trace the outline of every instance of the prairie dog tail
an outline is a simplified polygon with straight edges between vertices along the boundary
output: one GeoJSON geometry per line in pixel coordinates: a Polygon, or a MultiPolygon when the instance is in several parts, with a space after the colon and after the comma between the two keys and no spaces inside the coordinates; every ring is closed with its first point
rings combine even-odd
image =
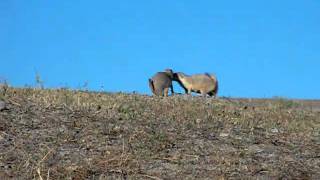
{"type": "Polygon", "coordinates": [[[214,91],[214,95],[216,98],[218,91],[219,87],[218,82],[217,78],[216,80],[215,78],[215,87],[216,87],[214,91]]]}
{"type": "Polygon", "coordinates": [[[156,94],[155,91],[154,84],[152,79],[149,79],[149,86],[151,90],[154,95],[156,94]]]}
{"type": "Polygon", "coordinates": [[[207,76],[213,80],[215,84],[215,88],[213,92],[213,96],[214,94],[215,98],[218,92],[219,87],[217,78],[216,77],[214,74],[205,73],[207,76]]]}

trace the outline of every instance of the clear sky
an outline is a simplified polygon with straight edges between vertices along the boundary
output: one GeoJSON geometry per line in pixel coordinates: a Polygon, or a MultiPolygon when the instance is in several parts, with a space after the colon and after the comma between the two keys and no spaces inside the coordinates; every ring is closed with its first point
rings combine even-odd
{"type": "MultiPolygon", "coordinates": [[[[320,0],[227,0],[223,1],[203,0],[119,0],[115,1],[105,0],[56,0],[52,1],[36,0],[29,1],[13,0],[0,0],[0,78],[5,78],[13,86],[35,85],[35,73],[39,74],[48,88],[61,87],[79,88],[87,82],[90,89],[101,90],[102,85],[105,91],[118,92],[136,92],[150,94],[147,79],[158,71],[168,68],[188,74],[211,72],[216,74],[220,83],[219,96],[243,97],[269,97],[278,96],[292,98],[320,98],[320,0]]],[[[177,84],[175,84],[175,90],[180,91],[177,84]]]]}

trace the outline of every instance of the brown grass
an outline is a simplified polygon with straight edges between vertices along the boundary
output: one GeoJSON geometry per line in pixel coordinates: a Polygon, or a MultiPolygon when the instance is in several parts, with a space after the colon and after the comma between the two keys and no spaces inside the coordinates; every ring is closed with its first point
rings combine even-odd
{"type": "Polygon", "coordinates": [[[320,113],[306,109],[299,102],[281,99],[267,100],[252,102],[248,100],[206,99],[200,97],[178,96],[163,98],[145,96],[136,94],[83,92],[64,89],[53,90],[23,89],[9,88],[3,97],[9,109],[0,112],[0,179],[147,179],[217,179],[232,178],[241,179],[256,178],[316,179],[320,177],[320,113]]]}

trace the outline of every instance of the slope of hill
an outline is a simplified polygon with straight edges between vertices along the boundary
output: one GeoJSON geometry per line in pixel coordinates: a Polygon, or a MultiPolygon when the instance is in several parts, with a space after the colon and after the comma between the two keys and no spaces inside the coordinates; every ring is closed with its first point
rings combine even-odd
{"type": "Polygon", "coordinates": [[[261,100],[231,99],[205,99],[200,97],[178,96],[163,98],[134,94],[85,92],[65,90],[9,89],[3,97],[7,108],[0,111],[0,179],[18,178],[23,179],[111,179],[174,179],[251,178],[273,178],[316,179],[320,177],[320,111],[314,111],[301,101],[294,101],[282,99],[261,100]]]}

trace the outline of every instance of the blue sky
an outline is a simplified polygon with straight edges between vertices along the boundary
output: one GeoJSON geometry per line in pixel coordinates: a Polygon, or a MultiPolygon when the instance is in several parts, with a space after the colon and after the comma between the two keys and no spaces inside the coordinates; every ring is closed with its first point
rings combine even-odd
{"type": "MultiPolygon", "coordinates": [[[[158,71],[168,68],[190,74],[206,72],[211,72],[216,74],[220,83],[219,95],[237,97],[268,97],[279,96],[291,98],[320,98],[320,70],[320,1],[316,0],[273,0],[263,1],[246,0],[220,1],[204,0],[200,1],[182,0],[171,1],[167,0],[121,0],[117,1],[101,0],[97,1],[73,0],[64,1],[60,0],[50,1],[36,0],[30,1],[0,0],[0,78],[5,79],[13,86],[35,85],[35,73],[39,73],[44,82],[44,86],[49,88],[64,87],[79,88],[87,81],[89,89],[100,90],[102,85],[105,91],[150,93],[146,80],[158,71]]],[[[175,90],[180,91],[177,84],[175,84],[175,90]]]]}

